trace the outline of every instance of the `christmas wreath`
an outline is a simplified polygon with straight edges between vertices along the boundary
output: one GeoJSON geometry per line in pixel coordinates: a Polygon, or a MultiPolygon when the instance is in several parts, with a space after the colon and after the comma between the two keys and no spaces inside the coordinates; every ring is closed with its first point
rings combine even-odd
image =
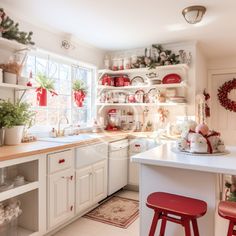
{"type": "Polygon", "coordinates": [[[236,101],[234,101],[228,98],[229,93],[234,89],[236,89],[236,78],[233,79],[229,81],[224,83],[218,90],[218,98],[221,105],[227,110],[231,111],[236,112],[236,101]]]}

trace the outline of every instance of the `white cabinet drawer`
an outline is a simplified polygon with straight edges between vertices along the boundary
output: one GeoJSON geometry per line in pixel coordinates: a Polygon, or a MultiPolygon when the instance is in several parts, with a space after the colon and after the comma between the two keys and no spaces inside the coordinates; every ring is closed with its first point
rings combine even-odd
{"type": "Polygon", "coordinates": [[[67,150],[63,151],[51,154],[48,155],[48,161],[49,165],[48,172],[50,174],[67,169],[72,168],[73,168],[74,158],[74,151],[72,150],[67,150]]]}

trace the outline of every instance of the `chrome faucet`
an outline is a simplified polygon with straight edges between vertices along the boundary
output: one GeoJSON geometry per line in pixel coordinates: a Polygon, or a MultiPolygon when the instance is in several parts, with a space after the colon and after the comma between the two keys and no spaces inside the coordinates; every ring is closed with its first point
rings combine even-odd
{"type": "Polygon", "coordinates": [[[57,136],[64,136],[65,130],[64,128],[63,131],[60,130],[61,122],[64,118],[65,119],[68,125],[69,123],[69,121],[67,117],[65,116],[64,116],[60,118],[58,123],[57,136]]]}

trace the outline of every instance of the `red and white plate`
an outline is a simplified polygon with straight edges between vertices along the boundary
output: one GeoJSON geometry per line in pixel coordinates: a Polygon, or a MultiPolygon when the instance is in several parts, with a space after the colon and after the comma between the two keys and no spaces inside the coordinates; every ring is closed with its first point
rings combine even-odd
{"type": "Polygon", "coordinates": [[[164,84],[168,84],[181,83],[181,79],[182,80],[180,76],[180,75],[173,73],[171,74],[169,74],[165,76],[162,80],[163,85],[164,84]]]}

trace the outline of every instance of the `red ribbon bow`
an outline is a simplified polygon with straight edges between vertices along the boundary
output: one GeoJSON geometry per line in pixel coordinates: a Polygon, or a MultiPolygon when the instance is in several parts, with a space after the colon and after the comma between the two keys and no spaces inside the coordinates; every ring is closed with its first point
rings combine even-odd
{"type": "Polygon", "coordinates": [[[201,131],[197,132],[190,130],[189,129],[189,133],[197,133],[202,135],[206,140],[208,147],[209,153],[212,154],[213,152],[213,148],[211,142],[209,141],[209,137],[218,136],[220,136],[220,133],[215,131],[213,131],[209,134],[207,135],[203,135],[201,131]]]}

